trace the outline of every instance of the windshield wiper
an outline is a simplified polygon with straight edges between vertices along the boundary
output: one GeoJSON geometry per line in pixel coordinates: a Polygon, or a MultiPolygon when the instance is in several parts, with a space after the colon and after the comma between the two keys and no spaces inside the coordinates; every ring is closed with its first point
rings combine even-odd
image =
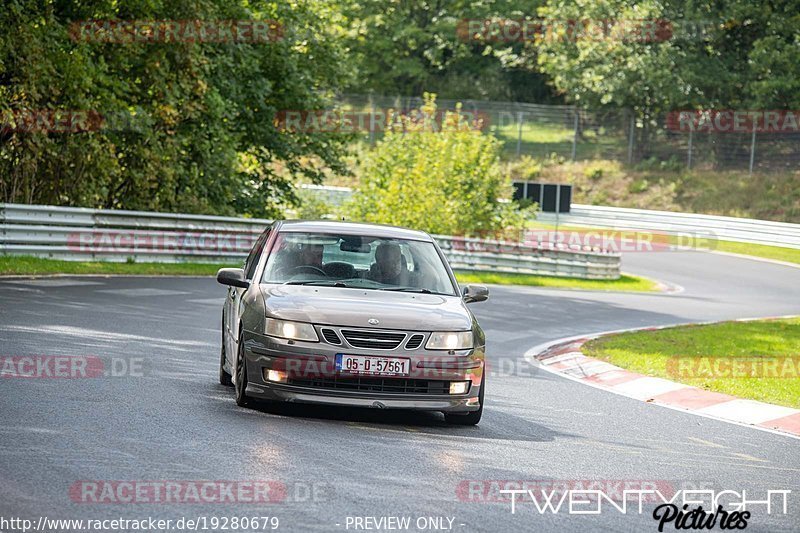
{"type": "Polygon", "coordinates": [[[428,294],[432,294],[431,290],[426,288],[406,287],[390,287],[388,288],[380,288],[379,290],[391,291],[404,292],[412,292],[428,294]]]}
{"type": "Polygon", "coordinates": [[[336,280],[291,280],[283,283],[285,285],[321,285],[326,286],[345,287],[349,286],[343,282],[336,280]]]}

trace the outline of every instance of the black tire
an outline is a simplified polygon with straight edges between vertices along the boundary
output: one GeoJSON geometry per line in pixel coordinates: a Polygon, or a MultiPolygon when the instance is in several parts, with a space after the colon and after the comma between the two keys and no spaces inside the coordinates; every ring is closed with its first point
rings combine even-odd
{"type": "Polygon", "coordinates": [[[221,351],[220,363],[219,374],[219,381],[223,386],[232,387],[233,385],[232,376],[224,369],[225,357],[225,349],[223,344],[221,351]]]}
{"type": "Polygon", "coordinates": [[[222,330],[221,339],[222,337],[221,348],[220,362],[219,373],[219,382],[224,386],[232,387],[233,383],[231,374],[226,371],[224,367],[226,361],[225,340],[225,336],[224,313],[223,314],[222,330]]]}
{"type": "Polygon", "coordinates": [[[237,357],[235,369],[236,374],[235,391],[236,404],[241,407],[245,407],[249,405],[249,399],[246,393],[247,381],[247,369],[244,357],[243,340],[240,337],[237,353],[237,357]]]}
{"type": "Polygon", "coordinates": [[[476,425],[481,421],[484,406],[485,378],[485,368],[481,383],[479,394],[479,400],[480,406],[478,410],[464,414],[448,413],[444,413],[446,422],[451,425],[460,425],[464,426],[471,425],[476,425]]]}

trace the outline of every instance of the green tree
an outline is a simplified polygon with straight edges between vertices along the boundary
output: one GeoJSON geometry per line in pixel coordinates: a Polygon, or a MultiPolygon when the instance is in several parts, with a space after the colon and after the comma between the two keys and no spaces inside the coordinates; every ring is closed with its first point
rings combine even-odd
{"type": "Polygon", "coordinates": [[[634,3],[627,0],[551,0],[539,10],[540,16],[558,21],[614,21],[618,22],[655,21],[655,35],[621,37],[613,32],[607,39],[563,31],[556,36],[550,35],[529,44],[523,54],[535,58],[540,71],[548,75],[554,87],[570,102],[589,109],[608,107],[633,109],[640,123],[640,139],[636,146],[647,146],[659,121],[665,112],[689,109],[731,108],[736,109],[790,108],[797,105],[800,44],[796,27],[800,18],[797,1],[784,2],[752,3],[745,0],[725,0],[716,3],[649,0],[634,3]]]}
{"type": "Polygon", "coordinates": [[[488,232],[497,233],[522,223],[521,215],[509,205],[497,201],[507,190],[507,183],[498,166],[500,144],[494,137],[483,134],[456,111],[437,116],[434,96],[425,94],[426,103],[417,114],[411,114],[392,124],[385,136],[368,155],[362,171],[363,181],[346,210],[356,220],[406,226],[441,234],[484,235],[488,232]]]}
{"type": "Polygon", "coordinates": [[[329,107],[333,93],[345,83],[351,73],[340,38],[336,38],[339,14],[326,4],[303,0],[288,3],[259,0],[156,0],[125,2],[70,3],[51,0],[6,0],[0,16],[0,113],[9,124],[0,131],[0,193],[3,201],[188,212],[274,216],[295,200],[291,185],[297,176],[319,182],[325,171],[345,172],[342,160],[346,138],[280,130],[273,119],[277,111],[287,109],[317,109],[329,107]],[[69,32],[74,21],[95,20],[277,20],[284,29],[283,38],[269,42],[93,42],[74,38],[69,32]],[[13,122],[22,113],[44,110],[94,111],[107,119],[103,129],[79,133],[28,131],[13,122]]]}
{"type": "Polygon", "coordinates": [[[543,75],[525,67],[520,51],[522,43],[469,37],[464,28],[466,20],[482,20],[496,18],[519,18],[533,14],[542,1],[532,0],[344,0],[343,9],[348,25],[346,41],[359,74],[347,89],[353,92],[372,92],[383,95],[419,96],[424,89],[437,93],[441,98],[513,100],[545,102],[555,98],[543,75]]]}
{"type": "Polygon", "coordinates": [[[549,76],[553,85],[572,103],[594,108],[605,106],[632,107],[642,116],[651,116],[659,111],[690,107],[742,107],[756,105],[785,108],[797,104],[799,36],[796,29],[800,16],[797,1],[757,4],[741,0],[726,0],[715,4],[654,0],[633,3],[627,0],[551,0],[538,11],[542,17],[563,21],[661,21],[655,38],[596,38],[583,35],[562,33],[560,38],[542,38],[531,44],[525,53],[536,57],[540,70],[549,76]]]}

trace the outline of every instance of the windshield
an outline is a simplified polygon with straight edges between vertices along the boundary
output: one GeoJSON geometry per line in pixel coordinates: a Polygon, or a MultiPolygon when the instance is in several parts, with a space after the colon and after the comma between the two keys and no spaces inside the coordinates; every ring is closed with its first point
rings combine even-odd
{"type": "Polygon", "coordinates": [[[264,272],[263,282],[271,283],[327,285],[365,289],[386,290],[457,295],[443,262],[432,243],[428,242],[367,236],[288,232],[278,234],[264,272]]]}

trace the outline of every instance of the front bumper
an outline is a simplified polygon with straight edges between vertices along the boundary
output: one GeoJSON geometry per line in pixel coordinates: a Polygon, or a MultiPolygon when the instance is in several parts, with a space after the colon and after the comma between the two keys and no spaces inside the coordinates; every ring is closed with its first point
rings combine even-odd
{"type": "Polygon", "coordinates": [[[373,408],[423,410],[462,413],[478,410],[481,406],[479,397],[484,368],[484,348],[480,347],[453,355],[421,349],[401,352],[381,352],[330,345],[323,342],[313,343],[285,340],[244,331],[243,339],[248,378],[247,394],[253,397],[276,401],[373,408]],[[352,390],[358,387],[350,386],[359,377],[340,374],[335,371],[335,356],[339,353],[362,355],[401,357],[410,359],[411,368],[409,377],[384,377],[362,376],[368,390],[352,390]],[[471,384],[465,394],[447,394],[450,381],[467,381],[471,384]],[[278,370],[286,373],[286,384],[266,380],[267,370],[278,370]],[[414,383],[407,392],[396,392],[405,388],[404,383],[414,383]],[[378,381],[388,385],[383,391],[378,381]]]}

